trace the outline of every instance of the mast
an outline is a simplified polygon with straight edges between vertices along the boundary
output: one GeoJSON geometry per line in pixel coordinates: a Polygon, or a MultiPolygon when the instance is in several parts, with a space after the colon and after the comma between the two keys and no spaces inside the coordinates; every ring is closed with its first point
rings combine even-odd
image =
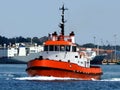
{"type": "Polygon", "coordinates": [[[65,27],[64,23],[65,25],[64,14],[65,10],[69,10],[66,8],[64,8],[64,3],[61,9],[60,7],[60,9],[62,12],[61,18],[62,16],[61,22],[59,26],[61,29],[61,34],[64,35],[64,25],[65,27]]]}

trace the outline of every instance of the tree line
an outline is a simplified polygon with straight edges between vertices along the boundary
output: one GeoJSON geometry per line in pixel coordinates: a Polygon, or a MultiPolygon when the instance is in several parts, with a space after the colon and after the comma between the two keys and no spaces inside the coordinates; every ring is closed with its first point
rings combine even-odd
{"type": "Polygon", "coordinates": [[[45,36],[40,38],[36,37],[31,38],[29,37],[25,38],[21,36],[17,37],[9,38],[2,36],[0,36],[0,45],[2,45],[3,47],[4,44],[9,45],[9,44],[22,43],[32,43],[30,42],[35,43],[36,43],[40,45],[44,43],[43,42],[47,40],[49,38],[45,36]]]}

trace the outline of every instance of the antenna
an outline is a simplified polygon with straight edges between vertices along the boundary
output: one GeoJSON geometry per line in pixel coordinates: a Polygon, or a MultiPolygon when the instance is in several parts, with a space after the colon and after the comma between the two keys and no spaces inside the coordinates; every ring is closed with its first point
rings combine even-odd
{"type": "Polygon", "coordinates": [[[64,14],[65,10],[69,10],[66,8],[64,8],[64,3],[62,7],[63,8],[58,9],[62,11],[62,16],[61,14],[62,17],[61,22],[59,26],[61,29],[61,34],[64,35],[64,25],[65,27],[64,22],[65,24],[64,18],[64,14]]]}

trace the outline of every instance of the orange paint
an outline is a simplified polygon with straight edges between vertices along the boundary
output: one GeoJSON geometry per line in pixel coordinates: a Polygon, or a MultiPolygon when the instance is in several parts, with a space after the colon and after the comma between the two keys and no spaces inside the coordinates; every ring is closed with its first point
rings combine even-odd
{"type": "Polygon", "coordinates": [[[66,41],[54,41],[48,40],[50,41],[46,41],[45,44],[46,45],[71,45],[73,43],[66,41]]]}
{"type": "Polygon", "coordinates": [[[72,63],[58,61],[52,60],[33,60],[29,62],[27,67],[28,67],[26,70],[30,76],[34,76],[38,75],[43,76],[50,76],[61,77],[65,77],[78,78],[86,80],[90,80],[92,78],[96,79],[100,79],[100,75],[102,74],[102,71],[100,67],[94,66],[93,66],[89,68],[81,67],[76,64],[72,63]],[[35,68],[33,67],[40,68],[35,70],[31,68],[35,68]],[[42,71],[42,67],[43,68],[48,68],[44,70],[44,69],[42,71]]]}

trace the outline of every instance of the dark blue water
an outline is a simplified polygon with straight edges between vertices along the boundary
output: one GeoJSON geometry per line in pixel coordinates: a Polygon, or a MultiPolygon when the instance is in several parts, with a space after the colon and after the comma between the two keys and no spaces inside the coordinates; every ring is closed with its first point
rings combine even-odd
{"type": "Polygon", "coordinates": [[[47,77],[28,77],[28,76],[25,71],[26,67],[26,65],[24,64],[9,64],[0,64],[0,90],[120,90],[120,66],[118,65],[101,65],[101,66],[103,70],[102,80],[95,81],[97,80],[90,81],[72,80],[71,80],[67,78],[65,80],[65,78],[61,80],[62,79],[58,78],[57,79],[52,77],[48,79],[47,77]]]}

